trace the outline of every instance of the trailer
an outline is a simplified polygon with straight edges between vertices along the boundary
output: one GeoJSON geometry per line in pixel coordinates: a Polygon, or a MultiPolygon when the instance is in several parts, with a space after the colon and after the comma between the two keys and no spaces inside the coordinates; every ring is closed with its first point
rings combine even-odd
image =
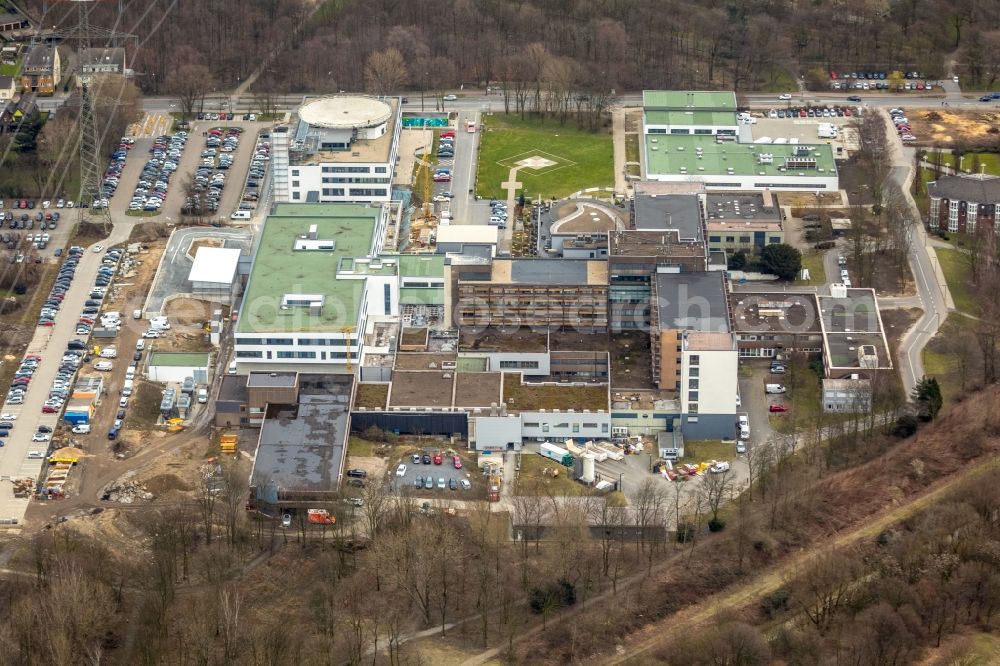
{"type": "Polygon", "coordinates": [[[599,448],[604,451],[607,455],[607,457],[617,461],[620,461],[624,459],[625,455],[622,451],[612,446],[605,446],[595,445],[595,448],[599,448]]]}
{"type": "Polygon", "coordinates": [[[568,467],[573,464],[573,456],[565,449],[556,445],[547,443],[543,443],[540,447],[539,453],[544,457],[548,458],[568,467]]]}

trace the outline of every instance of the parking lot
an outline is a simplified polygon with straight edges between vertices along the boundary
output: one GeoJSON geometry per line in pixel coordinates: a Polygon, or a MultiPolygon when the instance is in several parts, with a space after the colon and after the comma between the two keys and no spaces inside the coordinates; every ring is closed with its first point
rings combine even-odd
{"type": "MultiPolygon", "coordinates": [[[[231,166],[225,170],[225,186],[222,190],[215,216],[223,219],[226,224],[231,223],[230,214],[239,206],[259,132],[267,132],[272,123],[235,120],[223,122],[197,121],[191,124],[189,149],[185,151],[178,169],[181,185],[191,179],[204,159],[200,156],[206,148],[207,133],[215,128],[232,127],[242,129],[238,146],[233,152],[228,153],[234,157],[231,166]]],[[[174,221],[178,219],[187,196],[181,186],[170,192],[163,209],[166,216],[174,221]]]]}
{"type": "Polygon", "coordinates": [[[59,200],[45,201],[32,200],[34,209],[14,208],[22,200],[4,200],[0,212],[4,218],[0,224],[0,263],[18,263],[31,262],[38,263],[58,261],[56,251],[64,248],[68,242],[71,230],[78,217],[78,211],[74,208],[56,207],[59,200]],[[48,207],[44,207],[43,203],[49,203],[48,207]]]}
{"type": "Polygon", "coordinates": [[[407,488],[411,494],[422,497],[438,497],[451,493],[466,493],[461,484],[461,480],[467,480],[471,486],[479,476],[479,470],[471,466],[465,466],[467,461],[463,460],[463,466],[460,470],[455,468],[451,457],[441,453],[441,464],[433,464],[434,453],[429,450],[422,454],[412,454],[421,456],[421,462],[417,464],[413,463],[412,455],[406,455],[400,463],[406,466],[405,474],[401,477],[396,475],[396,466],[389,470],[392,486],[397,489],[407,488]],[[433,489],[427,488],[425,482],[428,477],[433,479],[433,489]],[[419,490],[416,486],[416,481],[419,477],[423,482],[419,490]],[[455,491],[451,490],[449,486],[451,480],[455,480],[455,491]],[[424,456],[430,456],[430,463],[424,463],[424,456]]]}

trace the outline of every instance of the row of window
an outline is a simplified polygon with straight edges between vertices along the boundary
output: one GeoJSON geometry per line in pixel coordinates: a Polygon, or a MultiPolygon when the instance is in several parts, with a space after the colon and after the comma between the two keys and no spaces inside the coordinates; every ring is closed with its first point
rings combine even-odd
{"type": "MultiPolygon", "coordinates": [[[[323,177],[321,182],[325,184],[342,183],[352,183],[369,184],[373,183],[377,184],[384,183],[389,183],[390,179],[386,177],[323,177]]],[[[293,186],[296,186],[297,181],[293,181],[293,186]]]]}
{"type": "MultiPolygon", "coordinates": [[[[387,167],[381,166],[376,166],[373,168],[366,166],[321,166],[321,173],[379,173],[383,174],[387,173],[387,167]]],[[[292,176],[298,176],[298,170],[292,169],[292,176]]]]}
{"type": "MultiPolygon", "coordinates": [[[[236,339],[236,345],[257,345],[280,346],[291,346],[296,344],[296,339],[290,338],[246,338],[242,337],[236,339]]],[[[344,346],[349,343],[354,344],[355,340],[349,340],[342,338],[335,338],[331,339],[297,339],[298,346],[344,346]]]]}
{"type": "Polygon", "coordinates": [[[525,361],[501,360],[499,364],[500,369],[539,369],[539,361],[525,361]]]}
{"type": "MultiPolygon", "coordinates": [[[[714,235],[716,236],[709,236],[709,243],[732,243],[737,242],[735,236],[725,236],[725,242],[722,236],[714,235]]],[[[741,235],[739,238],[739,242],[748,244],[752,242],[753,240],[752,236],[748,235],[741,235]]],[[[771,236],[768,240],[768,244],[780,244],[783,240],[779,237],[771,236]]]]}
{"type": "Polygon", "coordinates": [[[236,350],[235,356],[239,359],[266,359],[270,360],[275,358],[285,360],[289,359],[336,360],[346,360],[348,356],[346,352],[328,352],[324,351],[320,352],[310,351],[279,351],[275,352],[267,351],[265,357],[265,352],[260,351],[236,350]]]}
{"type": "MultiPolygon", "coordinates": [[[[525,428],[540,428],[543,433],[548,433],[552,429],[566,429],[572,427],[572,432],[577,433],[581,431],[581,427],[587,429],[597,429],[598,423],[562,423],[551,425],[547,423],[529,423],[527,422],[523,424],[525,428]]],[[[600,424],[602,433],[608,433],[608,423],[600,424]]]]}

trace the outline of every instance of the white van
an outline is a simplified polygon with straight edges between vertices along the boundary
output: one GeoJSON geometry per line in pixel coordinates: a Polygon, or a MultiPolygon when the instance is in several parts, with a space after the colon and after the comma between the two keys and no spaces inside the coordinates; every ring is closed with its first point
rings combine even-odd
{"type": "Polygon", "coordinates": [[[227,374],[232,375],[233,375],[237,374],[237,362],[234,360],[229,364],[227,374]]]}
{"type": "Polygon", "coordinates": [[[207,403],[208,399],[208,394],[206,388],[203,387],[198,389],[197,398],[198,403],[203,403],[201,404],[207,403]]]}
{"type": "Polygon", "coordinates": [[[135,311],[134,309],[132,315],[133,319],[138,320],[142,318],[142,310],[140,309],[136,309],[135,311]]]}
{"type": "Polygon", "coordinates": [[[71,430],[72,433],[77,434],[87,434],[91,432],[91,426],[88,424],[76,424],[71,430]]]}
{"type": "Polygon", "coordinates": [[[131,365],[127,368],[125,376],[126,380],[133,380],[135,376],[136,370],[136,365],[131,365]]]}
{"type": "Polygon", "coordinates": [[[94,369],[98,371],[111,371],[113,368],[113,364],[109,361],[102,361],[94,364],[94,369]]]}
{"type": "Polygon", "coordinates": [[[166,330],[170,329],[170,325],[166,317],[162,316],[158,316],[150,320],[150,327],[155,329],[166,330]]]}
{"type": "Polygon", "coordinates": [[[123,396],[128,397],[133,393],[134,379],[126,379],[121,392],[123,396]]]}
{"type": "Polygon", "coordinates": [[[117,351],[115,347],[106,347],[101,350],[100,354],[100,358],[113,359],[117,357],[117,351]]]}
{"type": "Polygon", "coordinates": [[[238,220],[250,220],[252,215],[250,211],[240,210],[234,211],[231,216],[231,219],[238,220]]]}
{"type": "Polygon", "coordinates": [[[783,394],[787,391],[784,386],[780,384],[765,384],[765,392],[768,394],[783,394]]]}
{"type": "Polygon", "coordinates": [[[107,312],[101,313],[100,317],[103,321],[105,319],[110,320],[117,321],[121,319],[121,313],[116,311],[111,311],[107,312]]]}

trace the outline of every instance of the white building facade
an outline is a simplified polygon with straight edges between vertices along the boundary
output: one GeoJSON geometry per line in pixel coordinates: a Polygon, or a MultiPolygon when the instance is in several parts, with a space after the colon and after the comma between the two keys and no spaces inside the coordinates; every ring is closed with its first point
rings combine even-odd
{"type": "Polygon", "coordinates": [[[381,98],[339,95],[312,100],[300,107],[298,125],[278,128],[272,134],[272,174],[275,200],[279,202],[388,202],[391,198],[391,187],[401,128],[401,100],[397,98],[381,98]]]}
{"type": "Polygon", "coordinates": [[[738,350],[735,336],[730,333],[715,332],[685,331],[681,341],[681,413],[685,438],[690,440],[709,439],[728,439],[734,437],[737,414],[736,399],[738,393],[738,350]]]}

